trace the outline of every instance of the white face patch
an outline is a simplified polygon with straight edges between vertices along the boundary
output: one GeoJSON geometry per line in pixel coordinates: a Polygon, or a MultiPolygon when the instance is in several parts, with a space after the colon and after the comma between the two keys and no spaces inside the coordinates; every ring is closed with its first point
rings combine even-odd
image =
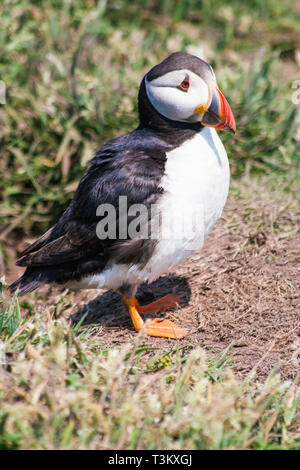
{"type": "Polygon", "coordinates": [[[204,80],[194,73],[186,69],[170,72],[151,81],[145,81],[147,95],[151,103],[158,112],[169,119],[184,122],[198,122],[202,120],[203,115],[194,113],[194,110],[201,105],[208,105],[210,97],[209,89],[204,80]],[[189,87],[187,91],[184,91],[178,87],[185,80],[189,80],[189,87]]]}

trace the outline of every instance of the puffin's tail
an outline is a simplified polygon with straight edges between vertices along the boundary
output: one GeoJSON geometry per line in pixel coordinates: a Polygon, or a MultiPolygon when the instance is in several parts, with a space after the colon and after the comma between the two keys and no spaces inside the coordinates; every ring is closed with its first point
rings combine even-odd
{"type": "Polygon", "coordinates": [[[37,275],[36,274],[33,270],[29,269],[27,269],[23,275],[8,287],[8,288],[12,294],[13,293],[18,290],[18,296],[22,296],[29,293],[33,291],[43,284],[45,281],[37,279],[37,275]]]}
{"type": "Polygon", "coordinates": [[[45,270],[41,268],[40,269],[30,265],[30,257],[41,248],[48,242],[54,227],[52,227],[41,237],[36,241],[30,245],[21,253],[20,252],[19,258],[16,263],[19,266],[27,266],[27,268],[23,275],[8,287],[11,293],[13,293],[18,290],[18,295],[21,296],[29,293],[36,289],[41,285],[47,282],[47,277],[45,274],[45,270]]]}

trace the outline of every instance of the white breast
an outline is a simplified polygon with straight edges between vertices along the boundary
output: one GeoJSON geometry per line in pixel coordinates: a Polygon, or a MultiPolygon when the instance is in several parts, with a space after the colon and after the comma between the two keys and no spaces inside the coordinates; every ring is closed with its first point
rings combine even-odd
{"type": "Polygon", "coordinates": [[[229,166],[226,152],[215,130],[206,127],[191,139],[167,154],[167,159],[164,176],[161,183],[165,193],[156,209],[163,215],[160,234],[162,237],[158,242],[151,258],[143,269],[138,266],[116,265],[110,266],[101,273],[89,276],[77,283],[77,287],[90,288],[98,288],[102,287],[117,289],[123,284],[137,285],[146,281],[151,282],[171,269],[182,260],[190,255],[192,251],[200,249],[204,240],[221,214],[226,201],[229,185],[229,166]]]}
{"type": "Polygon", "coordinates": [[[167,161],[162,186],[164,190],[164,196],[161,202],[160,209],[163,214],[168,214],[168,217],[162,219],[162,227],[167,236],[160,240],[153,255],[146,268],[154,279],[164,272],[169,270],[193,251],[201,248],[204,240],[221,214],[227,198],[230,178],[228,158],[224,147],[215,130],[211,128],[206,127],[191,139],[187,141],[181,146],[167,154],[167,161]]]}

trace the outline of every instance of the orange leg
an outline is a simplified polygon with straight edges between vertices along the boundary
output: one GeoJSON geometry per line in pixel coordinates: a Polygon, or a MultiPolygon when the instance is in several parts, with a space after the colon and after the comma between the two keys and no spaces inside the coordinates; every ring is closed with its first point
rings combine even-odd
{"type": "Polygon", "coordinates": [[[134,297],[123,297],[122,299],[129,311],[133,325],[137,331],[144,330],[148,335],[178,339],[182,338],[188,334],[188,332],[180,327],[175,323],[167,319],[154,318],[145,323],[141,318],[140,313],[147,313],[155,311],[159,309],[170,308],[174,307],[178,303],[179,299],[178,296],[174,296],[168,295],[161,299],[152,303],[147,306],[140,306],[136,298],[134,297]]]}

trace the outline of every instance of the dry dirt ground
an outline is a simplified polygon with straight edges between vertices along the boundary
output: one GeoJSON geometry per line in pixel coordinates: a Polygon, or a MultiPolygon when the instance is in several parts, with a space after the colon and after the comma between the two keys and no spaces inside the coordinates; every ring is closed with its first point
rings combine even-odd
{"type": "MultiPolygon", "coordinates": [[[[184,346],[188,348],[199,345],[214,354],[222,351],[231,344],[229,353],[232,357],[234,369],[238,375],[244,376],[256,366],[258,377],[266,376],[273,369],[279,370],[283,379],[294,379],[300,371],[300,260],[299,215],[296,201],[288,195],[274,191],[265,191],[263,183],[245,183],[241,189],[235,184],[223,215],[199,252],[195,253],[169,275],[161,278],[151,285],[141,287],[138,293],[140,304],[147,303],[168,293],[178,293],[183,303],[175,310],[158,314],[175,320],[191,332],[184,340],[173,340],[148,337],[143,340],[146,345],[168,350],[184,346]]],[[[84,324],[95,324],[94,333],[101,349],[117,346],[133,340],[136,336],[127,312],[118,295],[112,292],[83,290],[67,296],[68,290],[46,287],[27,299],[31,304],[34,299],[36,308],[68,317],[72,323],[77,323],[84,314],[84,324]]],[[[16,270],[8,275],[8,281],[15,279],[16,270]]]]}

